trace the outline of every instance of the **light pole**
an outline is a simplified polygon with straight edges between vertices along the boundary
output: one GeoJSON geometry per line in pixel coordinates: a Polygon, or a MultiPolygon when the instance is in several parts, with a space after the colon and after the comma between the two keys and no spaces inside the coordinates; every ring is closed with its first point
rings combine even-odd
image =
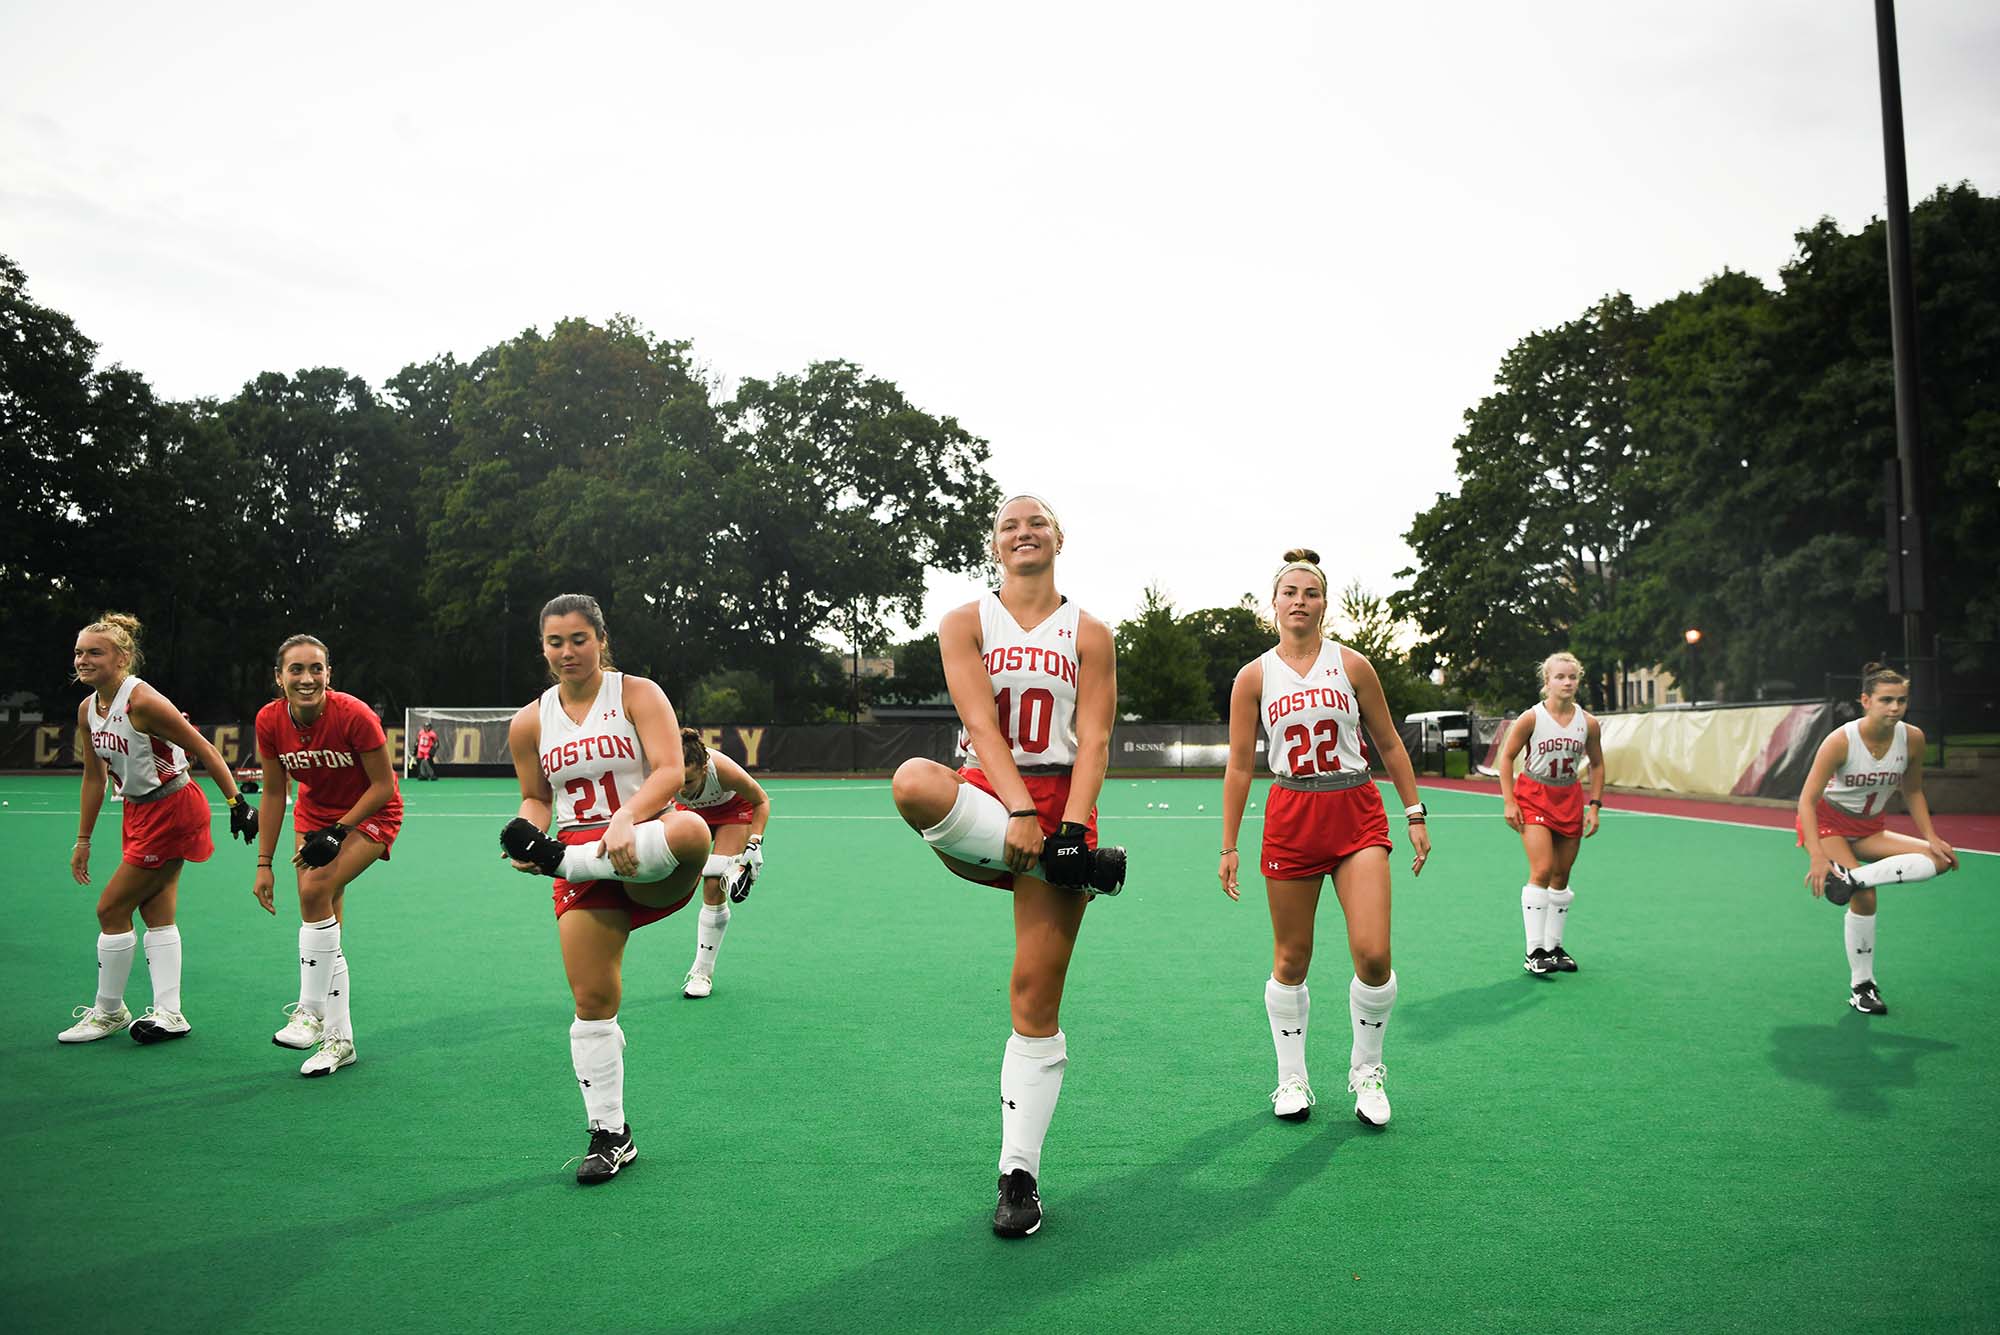
{"type": "Polygon", "coordinates": [[[1697,696],[1698,681],[1699,649],[1703,634],[1700,629],[1691,627],[1684,631],[1684,639],[1688,647],[1689,681],[1683,689],[1683,703],[1694,704],[1697,696]]]}

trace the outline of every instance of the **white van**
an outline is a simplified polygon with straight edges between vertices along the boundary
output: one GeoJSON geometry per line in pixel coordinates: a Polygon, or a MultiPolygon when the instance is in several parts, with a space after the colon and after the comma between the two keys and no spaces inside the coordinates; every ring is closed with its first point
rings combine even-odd
{"type": "Polygon", "coordinates": [[[1468,749],[1471,735],[1470,719],[1467,713],[1460,711],[1431,711],[1406,715],[1404,723],[1422,725],[1422,747],[1426,750],[1468,749]]]}

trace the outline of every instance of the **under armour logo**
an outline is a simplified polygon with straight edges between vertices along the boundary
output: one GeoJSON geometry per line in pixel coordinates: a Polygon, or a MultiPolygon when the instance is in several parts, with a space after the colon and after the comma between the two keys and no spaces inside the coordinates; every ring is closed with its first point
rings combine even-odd
{"type": "Polygon", "coordinates": [[[1015,1101],[1008,1099],[1003,1095],[1001,1099],[1002,1104],[1007,1108],[1011,1110],[1016,1109],[1018,1105],[1015,1101]]]}
{"type": "Polygon", "coordinates": [[[1854,953],[1861,954],[1872,954],[1872,947],[1857,947],[1854,953]]]}
{"type": "Polygon", "coordinates": [[[1073,637],[1073,632],[1067,629],[1058,629],[1057,634],[1059,638],[1069,638],[1073,637]]]}
{"type": "Polygon", "coordinates": [[[618,717],[619,710],[613,709],[604,713],[602,717],[607,720],[618,717]]]}
{"type": "Polygon", "coordinates": [[[1279,1032],[1281,1036],[1295,1036],[1302,1035],[1303,1031],[1303,1027],[1296,1029],[1285,1029],[1281,1027],[1279,1032]]]}
{"type": "Polygon", "coordinates": [[[330,997],[339,997],[343,993],[338,989],[333,989],[329,993],[330,997]]]}
{"type": "Polygon", "coordinates": [[[715,951],[716,946],[707,944],[698,943],[698,950],[703,950],[711,952],[715,951]]]}
{"type": "Polygon", "coordinates": [[[317,959],[309,959],[301,956],[300,963],[305,966],[312,967],[317,965],[317,959]]]}
{"type": "Polygon", "coordinates": [[[1267,864],[1270,871],[1276,872],[1279,868],[1279,864],[1277,860],[1272,860],[1267,864]]]}
{"type": "Polygon", "coordinates": [[[592,1083],[589,1079],[579,1077],[579,1082],[582,1087],[587,1088],[591,1087],[592,1083]]]}
{"type": "Polygon", "coordinates": [[[1365,1027],[1383,1028],[1385,1022],[1372,1022],[1365,1019],[1358,1019],[1356,1022],[1365,1027]]]}

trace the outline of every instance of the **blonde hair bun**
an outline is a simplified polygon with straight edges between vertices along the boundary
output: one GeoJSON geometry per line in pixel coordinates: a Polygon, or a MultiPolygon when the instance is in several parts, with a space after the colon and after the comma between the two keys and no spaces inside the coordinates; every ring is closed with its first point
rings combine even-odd
{"type": "Polygon", "coordinates": [[[1303,562],[1316,566],[1320,564],[1321,558],[1317,551],[1302,547],[1296,547],[1286,551],[1282,559],[1287,564],[1303,562]]]}

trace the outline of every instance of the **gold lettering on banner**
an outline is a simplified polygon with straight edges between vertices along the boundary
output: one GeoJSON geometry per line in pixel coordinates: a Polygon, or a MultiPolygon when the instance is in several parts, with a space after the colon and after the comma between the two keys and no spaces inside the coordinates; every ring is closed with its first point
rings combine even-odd
{"type": "Polygon", "coordinates": [[[455,729],[453,745],[453,764],[480,764],[480,735],[476,730],[469,728],[455,729]]]}
{"type": "Polygon", "coordinates": [[[713,750],[722,747],[722,730],[719,726],[700,729],[700,739],[704,747],[713,750]]]}
{"type": "Polygon", "coordinates": [[[748,768],[756,768],[762,738],[767,730],[763,728],[746,728],[738,727],[737,732],[745,751],[744,765],[748,768]]]}
{"type": "Polygon", "coordinates": [[[398,767],[401,762],[404,734],[404,730],[401,726],[385,729],[386,750],[392,769],[398,767]]]}
{"type": "Polygon", "coordinates": [[[214,729],[213,744],[227,766],[234,767],[237,762],[235,758],[240,741],[241,732],[239,725],[223,725],[214,729]]]}
{"type": "Polygon", "coordinates": [[[58,745],[61,731],[59,726],[41,726],[35,730],[35,762],[37,766],[45,766],[55,763],[58,758],[58,745]]]}

